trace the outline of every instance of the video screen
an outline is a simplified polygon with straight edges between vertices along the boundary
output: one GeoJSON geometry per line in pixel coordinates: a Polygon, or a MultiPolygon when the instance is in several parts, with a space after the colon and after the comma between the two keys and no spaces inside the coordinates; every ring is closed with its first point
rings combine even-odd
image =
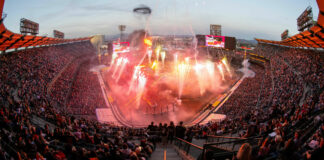
{"type": "Polygon", "coordinates": [[[222,36],[207,35],[205,36],[206,40],[206,46],[210,47],[223,48],[225,47],[225,38],[226,37],[222,36]]]}
{"type": "Polygon", "coordinates": [[[130,51],[129,42],[121,42],[117,43],[113,43],[113,53],[125,53],[130,51]]]}

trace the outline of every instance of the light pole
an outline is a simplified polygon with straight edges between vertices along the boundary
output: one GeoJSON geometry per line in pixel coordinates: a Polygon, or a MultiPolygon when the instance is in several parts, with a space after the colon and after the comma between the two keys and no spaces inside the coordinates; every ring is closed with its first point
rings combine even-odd
{"type": "Polygon", "coordinates": [[[122,36],[124,30],[125,32],[126,26],[127,25],[119,25],[118,27],[120,31],[120,40],[122,40],[122,36]]]}

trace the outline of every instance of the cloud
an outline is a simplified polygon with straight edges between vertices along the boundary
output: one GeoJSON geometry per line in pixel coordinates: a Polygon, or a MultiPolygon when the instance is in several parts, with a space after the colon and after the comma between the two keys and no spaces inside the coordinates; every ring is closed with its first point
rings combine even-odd
{"type": "Polygon", "coordinates": [[[113,11],[126,12],[130,12],[130,10],[124,8],[120,8],[109,6],[104,5],[100,4],[102,5],[94,5],[81,7],[84,9],[90,11],[106,11],[108,12],[113,11]]]}
{"type": "MultiPolygon", "coordinates": [[[[74,10],[77,6],[79,1],[77,0],[70,0],[65,6],[60,9],[56,10],[54,10],[54,11],[43,15],[38,18],[42,21],[48,21],[58,17],[61,17],[65,15],[70,12],[73,12],[74,10]]],[[[48,3],[45,7],[44,5],[45,8],[48,7],[48,3]]]]}

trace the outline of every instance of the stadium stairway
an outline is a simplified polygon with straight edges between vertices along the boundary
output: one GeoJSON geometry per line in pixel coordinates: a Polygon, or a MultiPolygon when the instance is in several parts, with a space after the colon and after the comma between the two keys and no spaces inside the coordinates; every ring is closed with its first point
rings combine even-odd
{"type": "Polygon", "coordinates": [[[303,87],[303,93],[302,97],[299,102],[299,106],[302,106],[304,103],[304,101],[306,97],[307,92],[311,91],[310,90],[310,87],[307,86],[302,77],[302,73],[301,75],[300,71],[298,71],[285,59],[281,60],[287,65],[298,78],[302,83],[303,87]]]}
{"type": "Polygon", "coordinates": [[[159,143],[156,147],[155,151],[154,151],[149,159],[150,160],[182,160],[182,159],[177,153],[173,147],[173,145],[168,144],[166,148],[164,147],[160,144],[159,143]]]}
{"type": "Polygon", "coordinates": [[[37,126],[44,129],[46,124],[48,124],[48,126],[51,131],[54,131],[55,128],[57,128],[57,126],[47,121],[42,118],[39,117],[35,115],[32,115],[31,122],[32,123],[37,126]]]}

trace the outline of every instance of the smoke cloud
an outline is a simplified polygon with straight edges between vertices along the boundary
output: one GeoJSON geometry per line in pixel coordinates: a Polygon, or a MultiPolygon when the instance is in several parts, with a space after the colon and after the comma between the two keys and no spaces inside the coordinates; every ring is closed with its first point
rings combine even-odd
{"type": "Polygon", "coordinates": [[[242,63],[243,67],[244,68],[240,68],[239,71],[240,71],[244,74],[243,76],[247,78],[253,78],[255,76],[255,72],[249,69],[250,63],[249,64],[249,59],[245,59],[245,61],[244,59],[242,63]]]}

